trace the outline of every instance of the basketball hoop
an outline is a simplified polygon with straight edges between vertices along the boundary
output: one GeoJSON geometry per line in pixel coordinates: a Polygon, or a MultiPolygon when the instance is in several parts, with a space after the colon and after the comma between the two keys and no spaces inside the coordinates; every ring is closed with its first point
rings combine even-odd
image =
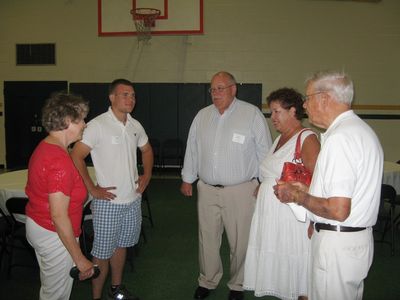
{"type": "Polygon", "coordinates": [[[137,33],[138,40],[146,42],[150,40],[151,38],[151,28],[155,26],[155,22],[156,18],[160,15],[161,11],[157,9],[151,8],[135,8],[137,9],[132,9],[130,12],[134,21],[137,33]]]}

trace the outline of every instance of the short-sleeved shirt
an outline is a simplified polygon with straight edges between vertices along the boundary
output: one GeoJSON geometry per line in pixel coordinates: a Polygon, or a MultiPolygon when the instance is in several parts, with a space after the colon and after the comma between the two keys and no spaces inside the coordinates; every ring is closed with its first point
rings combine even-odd
{"type": "Polygon", "coordinates": [[[142,147],[149,141],[144,129],[138,121],[133,118],[128,114],[126,123],[124,124],[116,118],[110,107],[108,111],[98,116],[89,122],[83,134],[82,142],[91,148],[91,156],[95,170],[97,182],[101,187],[117,187],[112,192],[117,196],[112,202],[116,204],[129,203],[141,197],[136,191],[138,177],[136,152],[138,147],[142,147]]]}
{"type": "Polygon", "coordinates": [[[327,198],[334,197],[345,197],[351,199],[351,213],[345,221],[341,222],[320,217],[311,213],[310,214],[311,221],[355,227],[368,227],[372,226],[376,223],[380,200],[380,192],[383,169],[383,151],[378,138],[372,129],[351,110],[340,114],[329,127],[325,133],[321,135],[321,148],[314,171],[311,185],[310,186],[310,194],[317,197],[327,198]]]}
{"type": "Polygon", "coordinates": [[[60,192],[69,197],[68,215],[70,219],[75,237],[80,236],[80,227],[84,202],[87,198],[87,190],[79,173],[67,152],[59,146],[42,141],[37,147],[30,158],[28,170],[28,180],[25,190],[29,200],[26,209],[26,214],[39,225],[48,230],[56,232],[54,224],[51,218],[49,200],[49,194],[53,193],[60,192]]]}

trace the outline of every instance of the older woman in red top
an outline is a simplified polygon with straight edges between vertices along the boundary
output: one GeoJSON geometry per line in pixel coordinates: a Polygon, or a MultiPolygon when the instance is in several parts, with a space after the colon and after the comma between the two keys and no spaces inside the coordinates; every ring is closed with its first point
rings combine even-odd
{"type": "Polygon", "coordinates": [[[67,151],[68,146],[79,139],[85,126],[84,120],[88,111],[88,104],[83,98],[69,94],[58,93],[51,96],[43,108],[42,113],[42,123],[49,135],[40,142],[30,158],[28,172],[28,179],[26,190],[29,200],[26,209],[27,218],[26,225],[27,238],[35,250],[40,268],[41,287],[40,300],[55,299],[69,299],[72,287],[73,280],[69,275],[70,268],[75,264],[80,272],[79,278],[83,280],[91,277],[94,273],[94,265],[83,255],[78,242],[84,201],[87,199],[87,192],[84,184],[67,151]]]}

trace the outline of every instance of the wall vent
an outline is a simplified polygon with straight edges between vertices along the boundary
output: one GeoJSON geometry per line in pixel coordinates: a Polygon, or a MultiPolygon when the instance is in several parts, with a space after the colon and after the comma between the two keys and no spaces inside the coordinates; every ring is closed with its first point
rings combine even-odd
{"type": "Polygon", "coordinates": [[[55,65],[55,43],[47,43],[45,44],[16,44],[16,65],[55,65]]]}

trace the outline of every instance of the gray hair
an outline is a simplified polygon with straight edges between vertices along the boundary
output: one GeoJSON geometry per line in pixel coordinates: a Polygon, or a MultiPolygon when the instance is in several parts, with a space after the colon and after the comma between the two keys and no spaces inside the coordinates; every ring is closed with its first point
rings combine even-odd
{"type": "Polygon", "coordinates": [[[88,103],[84,98],[78,95],[70,94],[63,91],[59,92],[53,93],[47,101],[42,109],[42,124],[47,132],[54,131],[60,131],[65,129],[69,126],[68,120],[74,123],[78,123],[81,119],[82,120],[86,117],[89,110],[88,103]]]}
{"type": "Polygon", "coordinates": [[[237,82],[234,76],[230,73],[226,71],[220,71],[216,73],[213,77],[213,78],[218,76],[222,76],[227,77],[231,85],[232,84],[237,84],[237,82]]]}
{"type": "Polygon", "coordinates": [[[313,84],[315,92],[330,92],[334,95],[334,99],[338,102],[346,104],[351,105],[353,98],[354,94],[354,90],[353,83],[351,79],[348,75],[343,72],[331,71],[320,71],[315,73],[306,80],[306,85],[313,84]]]}

